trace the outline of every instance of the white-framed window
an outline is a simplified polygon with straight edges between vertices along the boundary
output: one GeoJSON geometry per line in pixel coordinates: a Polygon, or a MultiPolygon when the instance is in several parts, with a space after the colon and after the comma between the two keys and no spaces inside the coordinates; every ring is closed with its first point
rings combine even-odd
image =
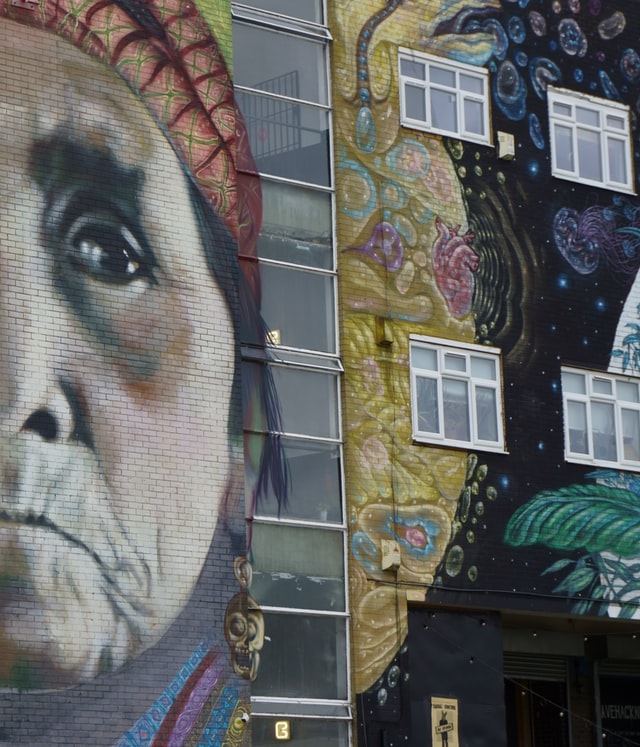
{"type": "Polygon", "coordinates": [[[640,379],[564,367],[561,372],[564,416],[565,457],[567,461],[635,469],[640,469],[640,379]]]}
{"type": "Polygon", "coordinates": [[[413,439],[421,442],[443,444],[467,448],[472,447],[488,451],[504,451],[502,380],[500,351],[495,348],[453,342],[415,335],[410,335],[410,346],[412,418],[413,439]]]}
{"type": "Polygon", "coordinates": [[[484,144],[491,144],[488,83],[488,69],[469,65],[442,58],[401,48],[399,52],[401,119],[403,125],[426,131],[484,144]]]}
{"type": "Polygon", "coordinates": [[[629,106],[563,89],[548,87],[547,91],[553,175],[560,178],[603,187],[622,192],[633,192],[633,177],[629,106]]]}

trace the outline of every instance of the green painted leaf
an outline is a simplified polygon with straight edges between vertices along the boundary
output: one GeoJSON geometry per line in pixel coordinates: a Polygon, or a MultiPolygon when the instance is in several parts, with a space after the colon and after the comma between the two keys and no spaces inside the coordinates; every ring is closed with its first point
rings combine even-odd
{"type": "Polygon", "coordinates": [[[636,557],[640,555],[640,499],[632,491],[601,485],[583,485],[577,484],[554,490],[542,491],[513,514],[506,528],[505,541],[515,546],[525,546],[539,543],[557,549],[569,550],[584,549],[591,553],[607,551],[622,557],[636,557]]]}
{"type": "Polygon", "coordinates": [[[567,558],[563,558],[555,562],[541,573],[541,575],[547,575],[561,570],[565,568],[574,562],[572,559],[567,558]]]}
{"type": "Polygon", "coordinates": [[[617,594],[618,599],[625,598],[628,600],[632,597],[640,597],[640,581],[633,580],[622,587],[617,594]]]}
{"type": "Polygon", "coordinates": [[[573,605],[572,610],[575,614],[579,615],[583,615],[589,612],[592,605],[592,602],[588,600],[583,600],[573,605]]]}
{"type": "Polygon", "coordinates": [[[581,568],[567,575],[554,589],[554,593],[561,593],[565,592],[572,595],[587,588],[595,579],[597,575],[596,571],[592,568],[581,568]]]}
{"type": "Polygon", "coordinates": [[[619,618],[632,619],[635,614],[637,613],[638,609],[637,605],[633,604],[626,604],[621,606],[619,618]]]}

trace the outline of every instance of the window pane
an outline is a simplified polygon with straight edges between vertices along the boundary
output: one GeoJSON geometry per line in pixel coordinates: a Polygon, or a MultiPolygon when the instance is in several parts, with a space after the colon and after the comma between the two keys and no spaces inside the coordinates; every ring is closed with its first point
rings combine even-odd
{"type": "Polygon", "coordinates": [[[576,121],[581,124],[585,124],[595,127],[600,127],[600,111],[593,109],[588,109],[583,107],[577,106],[575,110],[576,114],[576,121]]]}
{"type": "Polygon", "coordinates": [[[607,379],[598,378],[594,377],[592,380],[592,384],[593,392],[596,394],[613,395],[613,384],[611,380],[607,379]]]}
{"type": "Polygon", "coordinates": [[[584,374],[572,372],[563,371],[561,375],[562,385],[563,390],[566,392],[581,394],[586,394],[586,378],[584,374]]]}
{"type": "Polygon", "coordinates": [[[616,129],[621,131],[625,131],[625,120],[621,117],[609,114],[606,114],[606,127],[612,129],[616,129]]]}
{"type": "MultiPolygon", "coordinates": [[[[292,740],[289,744],[301,747],[348,747],[349,743],[346,722],[337,720],[318,720],[306,718],[294,719],[296,718],[287,719],[290,723],[290,729],[292,740]]],[[[281,719],[260,717],[253,715],[252,720],[252,747],[282,747],[285,742],[275,738],[275,722],[281,719]]]]}
{"type": "Polygon", "coordinates": [[[449,353],[445,353],[444,359],[445,361],[444,370],[458,372],[467,372],[467,360],[466,356],[449,353]]]}
{"type": "Polygon", "coordinates": [[[426,80],[426,64],[405,58],[401,58],[400,62],[401,72],[402,75],[423,81],[426,80]]]}
{"type": "Polygon", "coordinates": [[[640,461],[640,413],[637,411],[626,410],[622,409],[622,418],[623,444],[624,458],[627,460],[640,461]]]}
{"type": "Polygon", "coordinates": [[[484,92],[484,79],[477,76],[461,73],[459,78],[460,84],[460,89],[465,91],[482,95],[484,92]]]}
{"type": "Polygon", "coordinates": [[[334,280],[333,276],[261,263],[260,270],[262,285],[262,314],[269,329],[276,334],[275,342],[280,345],[324,352],[335,352],[334,307],[334,280]]]}
{"type": "Polygon", "coordinates": [[[411,365],[422,369],[434,371],[438,371],[438,355],[436,350],[432,348],[426,348],[418,346],[411,346],[411,365]]]}
{"type": "Polygon", "coordinates": [[[569,118],[572,116],[572,108],[570,105],[559,102],[553,102],[553,113],[557,115],[569,118]]]}
{"type": "Polygon", "coordinates": [[[602,147],[600,134],[589,130],[577,129],[579,173],[581,177],[596,181],[603,181],[602,160],[602,147]]]}
{"type": "Polygon", "coordinates": [[[344,591],[344,557],[342,532],[337,531],[267,524],[254,523],[250,555],[253,571],[251,594],[260,605],[321,610],[345,611],[344,591]]]}
{"type": "MultiPolygon", "coordinates": [[[[338,445],[282,437],[280,443],[289,477],[288,505],[278,507],[272,485],[267,485],[267,493],[256,508],[256,515],[305,520],[338,522],[342,520],[340,478],[340,450],[338,445]]],[[[249,462],[245,460],[247,467],[249,462]]]]}
{"type": "Polygon", "coordinates": [[[592,431],[594,454],[594,458],[609,461],[617,461],[617,456],[615,432],[614,408],[613,404],[597,402],[591,402],[592,431]]]}
{"type": "Polygon", "coordinates": [[[463,103],[464,113],[464,127],[465,131],[484,136],[485,133],[483,111],[484,113],[484,106],[481,102],[473,100],[465,99],[463,103]]]}
{"type": "Polygon", "coordinates": [[[587,422],[586,407],[585,403],[569,401],[567,407],[569,438],[569,451],[578,454],[589,454],[589,449],[587,439],[587,422]]]}
{"type": "Polygon", "coordinates": [[[429,67],[430,73],[430,81],[436,84],[452,88],[456,88],[456,75],[454,71],[431,64],[429,67]]]}
{"type": "Polygon", "coordinates": [[[258,8],[316,23],[323,23],[322,10],[322,0],[244,0],[244,4],[256,8],[258,8]]]}
{"type": "Polygon", "coordinates": [[[471,373],[473,377],[480,378],[487,380],[495,381],[497,380],[496,361],[488,358],[473,356],[471,356],[471,373]]]}
{"type": "Polygon", "coordinates": [[[556,164],[556,167],[561,170],[573,172],[575,170],[572,146],[572,132],[570,128],[556,125],[553,126],[556,164]]]}
{"type": "Polygon", "coordinates": [[[624,141],[609,137],[607,140],[609,167],[609,176],[612,181],[622,184],[628,183],[626,156],[626,149],[624,141]]]}
{"type": "Polygon", "coordinates": [[[283,430],[288,433],[328,438],[338,438],[337,391],[337,377],[329,374],[279,366],[272,366],[273,377],[280,402],[283,430]]]}
{"type": "Polygon", "coordinates": [[[498,427],[496,393],[496,389],[485,387],[475,387],[476,405],[476,411],[478,438],[485,441],[498,442],[498,427]]]}
{"type": "Polygon", "coordinates": [[[437,396],[438,388],[436,379],[421,377],[416,377],[417,402],[418,418],[418,429],[420,432],[440,434],[440,427],[437,396]]]}
{"type": "Polygon", "coordinates": [[[430,94],[430,105],[432,124],[435,128],[453,133],[458,133],[458,125],[456,105],[456,95],[443,91],[431,89],[430,94]]]}
{"type": "Polygon", "coordinates": [[[233,27],[234,65],[235,84],[256,89],[263,92],[324,104],[328,102],[325,75],[325,47],[324,43],[294,35],[271,30],[264,27],[236,22],[233,27]],[[246,50],[251,50],[251,54],[246,54],[246,50]]]}
{"type": "Polygon", "coordinates": [[[324,186],[330,186],[328,135],[328,113],[323,109],[238,90],[235,94],[236,101],[244,116],[251,147],[258,169],[263,173],[324,186]]]}
{"type": "Polygon", "coordinates": [[[259,676],[251,686],[252,696],[339,699],[345,699],[347,695],[346,679],[345,634],[345,619],[338,618],[265,613],[265,631],[267,637],[261,655],[259,676]]]}
{"type": "Polygon", "coordinates": [[[258,253],[260,257],[325,269],[333,269],[331,207],[331,198],[329,194],[311,189],[274,182],[264,178],[261,182],[263,203],[263,217],[262,228],[258,244],[258,253]]]}
{"type": "Polygon", "coordinates": [[[445,438],[461,441],[470,441],[469,403],[468,386],[467,382],[454,379],[443,378],[443,408],[445,432],[445,438]]]}
{"type": "Polygon", "coordinates": [[[425,89],[421,87],[405,84],[404,88],[405,94],[405,114],[407,118],[420,121],[425,122],[427,118],[426,108],[425,89]]]}
{"type": "Polygon", "coordinates": [[[633,402],[637,403],[640,402],[639,388],[637,383],[630,382],[618,381],[616,388],[616,394],[618,399],[627,402],[633,402]]]}

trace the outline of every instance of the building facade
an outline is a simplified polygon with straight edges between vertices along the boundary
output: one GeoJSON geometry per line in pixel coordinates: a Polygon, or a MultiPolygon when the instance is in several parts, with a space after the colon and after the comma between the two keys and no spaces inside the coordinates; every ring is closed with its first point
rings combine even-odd
{"type": "Polygon", "coordinates": [[[637,500],[640,492],[640,233],[639,184],[640,12],[633,0],[403,0],[352,2],[348,0],[90,0],[7,0],[0,3],[0,55],[5,73],[0,92],[0,305],[2,421],[0,539],[0,745],[239,745],[505,747],[616,747],[640,742],[640,559],[637,500]]]}
{"type": "Polygon", "coordinates": [[[555,2],[329,4],[333,64],[338,272],[344,368],[345,476],[349,531],[353,679],[357,700],[357,734],[360,744],[419,743],[476,745],[623,744],[637,736],[636,559],[635,529],[637,289],[636,199],[637,183],[637,10],[632,3],[555,2]]]}

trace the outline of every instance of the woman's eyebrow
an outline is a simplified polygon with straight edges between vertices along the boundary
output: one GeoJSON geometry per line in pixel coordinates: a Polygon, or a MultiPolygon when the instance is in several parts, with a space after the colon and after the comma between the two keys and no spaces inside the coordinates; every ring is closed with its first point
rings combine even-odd
{"type": "Polygon", "coordinates": [[[112,151],[95,146],[69,132],[58,130],[48,138],[36,141],[31,145],[29,164],[29,173],[45,195],[74,188],[83,188],[98,196],[103,194],[115,203],[135,209],[144,181],[144,174],[140,168],[129,166],[121,162],[112,151]]]}

